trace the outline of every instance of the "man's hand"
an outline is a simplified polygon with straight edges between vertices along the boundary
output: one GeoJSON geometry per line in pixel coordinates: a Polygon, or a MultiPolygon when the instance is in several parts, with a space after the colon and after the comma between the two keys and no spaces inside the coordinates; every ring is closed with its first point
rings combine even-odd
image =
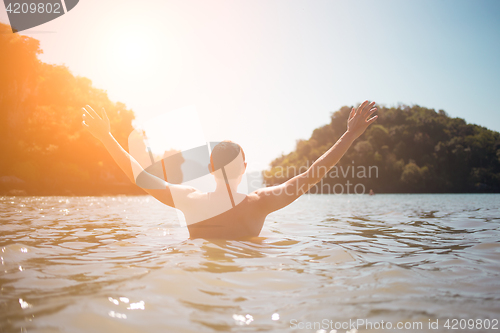
{"type": "Polygon", "coordinates": [[[352,109],[349,116],[347,128],[347,132],[354,136],[356,138],[363,134],[367,127],[376,120],[378,116],[372,116],[377,109],[372,107],[375,105],[375,102],[371,102],[365,101],[357,109],[353,108],[352,109]]]}
{"type": "Polygon", "coordinates": [[[94,136],[101,141],[107,136],[109,135],[110,131],[110,121],[103,107],[101,113],[102,117],[97,114],[88,104],[87,106],[83,108],[84,114],[82,115],[83,119],[82,123],[89,131],[94,136]]]}
{"type": "Polygon", "coordinates": [[[371,123],[372,123],[378,118],[372,114],[377,110],[374,107],[375,102],[370,103],[366,101],[359,106],[357,110],[353,108],[349,116],[348,123],[348,130],[332,147],[313,163],[307,171],[294,177],[280,185],[257,190],[255,193],[259,198],[264,212],[269,213],[282,208],[286,206],[305,193],[313,186],[320,181],[331,168],[337,164],[337,163],[349,148],[355,139],[361,135],[371,123]]]}

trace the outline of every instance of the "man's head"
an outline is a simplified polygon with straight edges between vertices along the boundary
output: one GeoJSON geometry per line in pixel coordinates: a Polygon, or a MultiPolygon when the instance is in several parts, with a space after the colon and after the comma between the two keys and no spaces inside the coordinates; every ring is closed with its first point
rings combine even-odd
{"type": "Polygon", "coordinates": [[[246,168],[245,155],[241,147],[237,144],[228,140],[226,140],[217,144],[213,149],[210,158],[210,162],[209,168],[211,173],[213,173],[216,178],[222,178],[223,174],[219,171],[223,168],[228,179],[236,179],[240,177],[244,174],[246,168]]]}

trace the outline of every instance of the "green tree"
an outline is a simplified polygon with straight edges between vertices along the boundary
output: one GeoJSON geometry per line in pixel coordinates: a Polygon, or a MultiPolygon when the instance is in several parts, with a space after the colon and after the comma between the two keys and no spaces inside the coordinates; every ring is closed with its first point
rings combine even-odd
{"type": "Polygon", "coordinates": [[[110,101],[105,91],[94,87],[89,79],[82,77],[76,77],[64,66],[50,65],[40,61],[37,56],[42,53],[38,40],[12,33],[9,26],[0,23],[0,114],[0,147],[2,154],[0,164],[0,192],[8,193],[14,188],[20,188],[30,194],[90,194],[113,193],[141,193],[128,181],[102,146],[81,125],[82,107],[88,103],[100,107],[105,107],[112,120],[113,132],[122,145],[126,147],[128,135],[132,130],[133,112],[121,103],[114,103],[110,101]],[[14,179],[23,183],[8,181],[14,179]]]}
{"type": "MultiPolygon", "coordinates": [[[[444,110],[437,111],[417,105],[411,106],[401,105],[397,107],[378,107],[378,120],[358,140],[338,164],[339,169],[351,166],[362,167],[377,167],[379,177],[362,179],[347,172],[343,177],[333,179],[325,178],[323,183],[333,185],[339,182],[351,181],[361,183],[377,192],[428,192],[432,193],[447,192],[500,192],[500,134],[477,125],[468,124],[462,119],[449,117],[444,110]]],[[[345,106],[332,114],[331,122],[314,130],[310,140],[299,140],[296,150],[273,161],[270,169],[264,172],[264,179],[267,185],[279,184],[287,180],[287,176],[276,177],[280,167],[297,167],[307,162],[311,163],[335,142],[343,134],[350,107],[345,106]]],[[[324,189],[319,187],[314,190],[320,192],[324,189]]]]}

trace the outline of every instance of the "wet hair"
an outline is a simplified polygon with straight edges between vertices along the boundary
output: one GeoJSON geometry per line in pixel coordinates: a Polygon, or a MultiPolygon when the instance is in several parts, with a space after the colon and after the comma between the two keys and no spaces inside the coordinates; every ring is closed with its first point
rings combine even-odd
{"type": "MultiPolygon", "coordinates": [[[[236,159],[240,152],[242,156],[244,163],[245,161],[245,155],[243,150],[240,145],[228,140],[226,140],[219,143],[214,147],[210,156],[210,159],[212,170],[218,170],[227,165],[235,159],[236,159]]],[[[236,178],[241,175],[241,173],[237,174],[233,171],[225,170],[228,178],[236,178]]]]}

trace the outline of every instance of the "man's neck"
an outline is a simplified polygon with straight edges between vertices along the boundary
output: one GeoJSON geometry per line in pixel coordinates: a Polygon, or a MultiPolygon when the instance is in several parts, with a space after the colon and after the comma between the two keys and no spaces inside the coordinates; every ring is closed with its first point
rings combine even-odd
{"type": "Polygon", "coordinates": [[[221,182],[217,182],[215,192],[227,192],[229,189],[233,195],[237,193],[237,189],[239,185],[238,183],[234,182],[230,182],[227,184],[223,181],[221,182]]]}

